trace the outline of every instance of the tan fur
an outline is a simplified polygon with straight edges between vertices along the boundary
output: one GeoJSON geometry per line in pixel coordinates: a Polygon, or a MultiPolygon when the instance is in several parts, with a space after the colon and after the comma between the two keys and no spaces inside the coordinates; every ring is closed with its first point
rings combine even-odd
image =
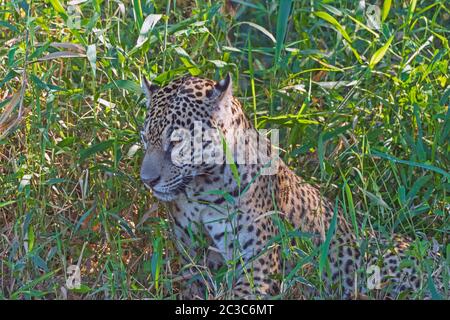
{"type": "MultiPolygon", "coordinates": [[[[282,216],[296,229],[316,235],[312,243],[318,246],[322,245],[334,214],[334,203],[324,198],[318,188],[305,182],[281,162],[276,174],[267,176],[259,175],[262,165],[239,165],[240,186],[237,182],[229,165],[207,165],[203,164],[179,166],[172,164],[167,154],[167,146],[170,142],[166,132],[179,127],[189,128],[196,119],[202,121],[204,129],[217,128],[223,133],[228,145],[233,146],[233,139],[238,129],[254,129],[245,116],[238,100],[231,95],[231,83],[225,88],[210,80],[191,77],[184,77],[158,89],[146,87],[149,109],[142,135],[146,150],[142,174],[157,198],[167,202],[184,267],[185,274],[197,276],[198,281],[188,282],[183,298],[204,298],[207,291],[218,297],[226,291],[211,281],[208,270],[216,270],[228,263],[229,270],[236,269],[232,293],[233,297],[244,298],[262,297],[280,294],[280,281],[275,279],[283,272],[278,244],[267,245],[279,233],[273,215],[282,216]],[[203,240],[194,239],[192,234],[202,234],[203,240]],[[229,194],[228,198],[218,194],[217,189],[229,194]]],[[[337,216],[337,227],[329,249],[330,273],[323,273],[329,296],[348,298],[355,294],[354,288],[365,285],[363,278],[367,263],[360,253],[358,240],[339,209],[337,216]],[[361,275],[355,287],[355,272],[359,269],[361,275]]],[[[392,243],[396,249],[391,252],[380,253],[382,274],[393,276],[392,282],[397,283],[392,292],[408,289],[417,290],[420,285],[419,277],[411,270],[400,270],[399,265],[408,244],[400,238],[392,243]]],[[[375,256],[368,263],[378,263],[375,256]]]]}

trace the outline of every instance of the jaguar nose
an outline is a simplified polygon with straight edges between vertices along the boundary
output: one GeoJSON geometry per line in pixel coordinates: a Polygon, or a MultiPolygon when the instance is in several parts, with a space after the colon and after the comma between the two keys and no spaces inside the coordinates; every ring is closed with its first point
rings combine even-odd
{"type": "Polygon", "coordinates": [[[150,177],[152,178],[141,177],[141,179],[145,185],[150,186],[148,187],[153,187],[159,182],[161,177],[159,176],[157,177],[150,177]]]}

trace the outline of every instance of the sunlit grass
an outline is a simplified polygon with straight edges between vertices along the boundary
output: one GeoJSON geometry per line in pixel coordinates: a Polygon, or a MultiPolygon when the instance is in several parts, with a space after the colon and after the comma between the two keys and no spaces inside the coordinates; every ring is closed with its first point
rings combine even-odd
{"type": "MultiPolygon", "coordinates": [[[[32,2],[0,0],[0,297],[20,299],[43,298],[176,298],[179,291],[179,262],[164,207],[158,207],[138,178],[142,151],[138,133],[145,111],[139,84],[142,73],[160,85],[187,73],[217,79],[231,71],[235,80],[235,91],[250,118],[259,127],[280,128],[284,160],[299,174],[309,181],[321,185],[325,196],[340,200],[349,221],[356,219],[368,230],[375,229],[389,237],[394,232],[406,235],[415,241],[411,254],[420,259],[424,274],[449,265],[449,134],[450,130],[449,43],[450,10],[446,1],[384,1],[378,30],[367,18],[367,9],[348,1],[209,1],[75,1],[72,7],[58,0],[32,2]],[[77,290],[64,290],[68,266],[80,262],[83,286],[77,290]],[[441,255],[436,263],[430,257],[429,252],[441,255]]],[[[294,253],[300,264],[311,265],[313,272],[301,268],[289,277],[289,283],[311,282],[319,288],[318,262],[309,261],[298,252],[314,252],[305,238],[300,250],[294,253]]],[[[425,283],[424,290],[432,290],[433,284],[425,283]]],[[[433,296],[448,296],[448,289],[433,296]]],[[[223,271],[210,277],[223,278],[223,271]]]]}

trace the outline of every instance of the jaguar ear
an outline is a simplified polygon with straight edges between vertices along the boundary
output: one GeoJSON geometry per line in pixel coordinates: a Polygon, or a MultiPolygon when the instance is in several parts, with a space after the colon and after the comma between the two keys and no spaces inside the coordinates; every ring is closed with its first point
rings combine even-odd
{"type": "Polygon", "coordinates": [[[142,78],[142,82],[141,87],[146,96],[147,100],[149,101],[151,100],[151,96],[159,89],[159,86],[153,84],[149,81],[147,79],[144,75],[142,78]]]}
{"type": "Polygon", "coordinates": [[[232,94],[232,82],[231,75],[232,74],[228,73],[225,78],[221,80],[214,85],[212,96],[213,99],[222,100],[224,97],[233,95],[232,94]]]}

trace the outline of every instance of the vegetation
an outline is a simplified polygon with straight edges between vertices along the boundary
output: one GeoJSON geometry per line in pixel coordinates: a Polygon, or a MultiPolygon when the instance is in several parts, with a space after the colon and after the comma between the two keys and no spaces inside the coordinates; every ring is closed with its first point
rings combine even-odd
{"type": "MultiPolygon", "coordinates": [[[[185,74],[218,79],[230,71],[234,77],[235,91],[248,115],[259,128],[281,128],[282,157],[298,174],[321,186],[327,196],[340,201],[350,221],[362,221],[361,228],[354,224],[357,233],[374,228],[389,237],[394,232],[409,236],[413,242],[410,254],[419,258],[424,275],[442,270],[447,280],[450,257],[449,230],[450,100],[449,69],[450,8],[447,1],[352,1],[338,0],[298,1],[80,0],[0,0],[0,298],[16,299],[57,298],[121,299],[140,298],[174,299],[179,292],[179,265],[164,207],[157,203],[138,178],[142,149],[138,132],[146,112],[139,80],[143,74],[160,85],[185,74]],[[81,269],[81,288],[66,289],[67,269],[77,263],[81,269]]],[[[299,271],[289,276],[286,286],[307,282],[320,288],[318,262],[299,258],[299,271]]],[[[448,298],[448,288],[440,290],[433,281],[427,281],[422,292],[413,293],[413,298],[422,298],[425,291],[431,292],[433,298],[448,298]]]]}

